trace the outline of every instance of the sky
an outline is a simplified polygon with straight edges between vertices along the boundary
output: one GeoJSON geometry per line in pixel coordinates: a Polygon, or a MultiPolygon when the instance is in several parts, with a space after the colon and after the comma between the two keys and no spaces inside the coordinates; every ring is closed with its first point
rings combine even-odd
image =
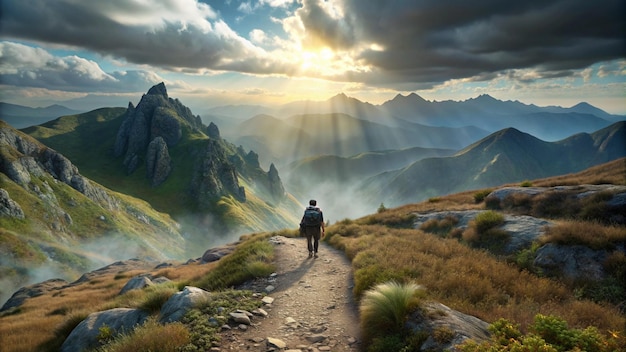
{"type": "Polygon", "coordinates": [[[178,98],[196,113],[211,107],[234,104],[274,105],[299,100],[325,100],[341,92],[371,104],[380,104],[400,94],[416,93],[428,100],[465,100],[485,93],[502,100],[517,100],[527,104],[571,106],[584,101],[611,113],[626,115],[626,3],[622,0],[528,0],[518,1],[484,0],[254,0],[2,0],[0,16],[0,101],[35,107],[57,103],[80,109],[135,104],[152,85],[165,81],[170,97],[178,98]]]}

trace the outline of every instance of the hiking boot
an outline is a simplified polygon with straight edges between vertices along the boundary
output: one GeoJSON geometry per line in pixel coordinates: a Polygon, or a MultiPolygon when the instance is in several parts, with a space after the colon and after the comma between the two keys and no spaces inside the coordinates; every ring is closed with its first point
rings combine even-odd
{"type": "Polygon", "coordinates": [[[318,256],[317,251],[314,255],[314,258],[318,258],[318,256]]]}
{"type": "Polygon", "coordinates": [[[308,258],[309,256],[309,258],[313,257],[313,252],[309,252],[308,258]]]}

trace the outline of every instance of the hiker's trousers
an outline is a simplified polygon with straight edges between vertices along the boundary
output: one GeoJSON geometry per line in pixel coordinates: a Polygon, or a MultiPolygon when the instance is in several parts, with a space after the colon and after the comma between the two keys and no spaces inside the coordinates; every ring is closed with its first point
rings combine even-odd
{"type": "Polygon", "coordinates": [[[319,226],[308,226],[303,230],[305,230],[305,234],[307,241],[307,247],[309,252],[313,252],[318,253],[319,241],[321,237],[321,227],[319,226]]]}

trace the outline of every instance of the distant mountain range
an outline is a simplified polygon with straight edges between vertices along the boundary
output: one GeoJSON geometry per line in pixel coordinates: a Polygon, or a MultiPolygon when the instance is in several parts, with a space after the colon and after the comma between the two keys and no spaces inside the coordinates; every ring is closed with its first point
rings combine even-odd
{"type": "Polygon", "coordinates": [[[626,156],[626,122],[621,121],[590,134],[580,133],[558,142],[546,142],[513,128],[503,129],[467,147],[450,157],[424,158],[401,169],[385,172],[370,178],[362,183],[358,193],[372,202],[383,202],[392,206],[422,201],[431,197],[468,190],[492,187],[504,184],[576,172],[590,167],[626,156]]]}
{"type": "Polygon", "coordinates": [[[0,119],[6,122],[15,128],[19,129],[35,125],[41,124],[56,118],[67,115],[71,115],[80,113],[83,111],[73,110],[61,105],[52,105],[45,107],[34,108],[2,102],[0,102],[0,119]]]}
{"type": "Polygon", "coordinates": [[[460,149],[501,129],[512,127],[546,141],[557,141],[582,132],[591,133],[618,121],[626,120],[626,116],[612,115],[586,103],[581,103],[569,108],[550,106],[546,107],[524,104],[517,101],[500,101],[486,94],[464,101],[428,101],[415,94],[404,96],[400,95],[380,105],[374,105],[340,94],[325,101],[318,102],[308,101],[295,102],[273,108],[254,105],[226,106],[211,108],[201,115],[205,123],[214,122],[219,125],[224,135],[245,147],[260,151],[265,161],[283,165],[299,159],[321,154],[328,154],[346,157],[363,152],[418,147],[427,148],[460,149]],[[358,132],[347,128],[355,128],[358,132]]]}

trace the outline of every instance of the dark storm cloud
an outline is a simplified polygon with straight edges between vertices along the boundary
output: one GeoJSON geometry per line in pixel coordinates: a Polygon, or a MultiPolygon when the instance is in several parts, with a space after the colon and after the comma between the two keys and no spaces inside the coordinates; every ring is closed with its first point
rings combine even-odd
{"type": "Polygon", "coordinates": [[[464,78],[515,69],[534,69],[547,75],[574,69],[581,69],[595,63],[625,57],[625,6],[623,0],[602,0],[598,1],[576,0],[505,1],[495,0],[472,1],[456,0],[396,1],[372,1],[344,0],[344,10],[361,41],[376,43],[384,47],[384,51],[370,50],[363,52],[361,58],[382,71],[375,79],[391,81],[400,80],[418,82],[440,82],[454,78],[464,78]]]}
{"type": "Polygon", "coordinates": [[[208,6],[192,0],[181,1],[169,0],[155,1],[150,4],[117,0],[99,1],[4,0],[3,5],[2,35],[8,38],[69,45],[87,49],[101,54],[124,59],[133,63],[153,65],[168,68],[186,68],[197,69],[206,68],[219,69],[240,59],[252,56],[262,56],[262,50],[254,46],[231,30],[222,20],[211,18],[211,12],[208,6]]]}
{"type": "MultiPolygon", "coordinates": [[[[595,63],[626,58],[624,36],[626,32],[624,0],[535,0],[513,1],[491,0],[472,1],[462,0],[302,0],[289,17],[281,19],[293,42],[316,47],[328,46],[341,55],[355,56],[353,62],[362,65],[349,72],[326,78],[356,81],[380,85],[404,84],[424,88],[455,78],[475,80],[504,75],[517,78],[516,69],[532,69],[536,75],[526,75],[524,79],[565,76],[595,63]]],[[[73,46],[134,63],[190,72],[204,69],[263,74],[279,73],[297,75],[302,62],[282,54],[290,49],[288,41],[283,53],[275,54],[253,44],[234,31],[210,6],[196,0],[161,0],[148,2],[121,0],[3,0],[2,5],[2,35],[5,39],[73,46]]]]}

